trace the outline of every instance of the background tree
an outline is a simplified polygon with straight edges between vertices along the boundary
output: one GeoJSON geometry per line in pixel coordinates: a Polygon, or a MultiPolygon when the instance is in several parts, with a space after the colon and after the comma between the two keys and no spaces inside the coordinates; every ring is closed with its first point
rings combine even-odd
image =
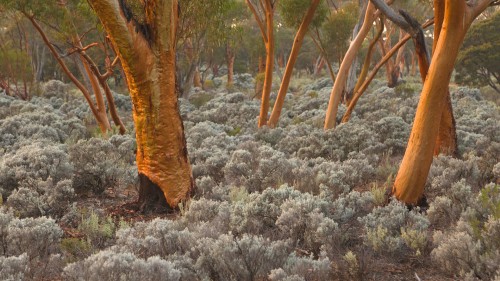
{"type": "Polygon", "coordinates": [[[261,102],[261,108],[259,116],[258,127],[261,127],[267,124],[268,113],[269,109],[269,99],[272,86],[272,80],[274,68],[275,36],[274,38],[274,14],[277,0],[245,0],[254,17],[259,27],[265,45],[266,53],[266,57],[265,70],[261,102]]]}
{"type": "Polygon", "coordinates": [[[178,57],[179,67],[178,80],[181,84],[180,87],[182,91],[181,96],[187,97],[193,85],[195,78],[199,76],[201,57],[207,53],[202,51],[205,49],[211,50],[214,45],[223,41],[224,37],[224,33],[227,29],[228,12],[234,4],[234,0],[209,0],[205,1],[193,0],[184,0],[179,2],[180,4],[179,26],[177,34],[177,41],[179,53],[178,57]]]}
{"type": "Polygon", "coordinates": [[[351,66],[356,57],[357,53],[361,47],[362,43],[372,27],[374,21],[380,14],[370,1],[367,5],[362,26],[357,34],[355,39],[351,42],[350,46],[344,57],[337,73],[335,82],[330,95],[330,99],[326,115],[324,128],[325,130],[334,128],[336,124],[336,120],[338,108],[342,94],[344,91],[351,66]]]}
{"type": "MultiPolygon", "coordinates": [[[[26,17],[40,36],[52,55],[64,72],[75,86],[82,92],[91,110],[102,133],[106,134],[111,128],[106,109],[104,97],[100,87],[104,90],[111,116],[116,125],[120,127],[120,132],[124,133],[125,129],[116,111],[116,110],[111,92],[105,80],[111,75],[108,74],[98,77],[96,64],[91,60],[89,55],[85,58],[87,50],[99,44],[94,42],[84,47],[82,43],[83,37],[95,28],[95,18],[90,11],[86,1],[78,0],[74,0],[62,2],[50,2],[46,3],[35,0],[21,0],[23,1],[1,0],[0,5],[12,11],[17,11],[26,17]],[[65,61],[73,55],[77,56],[79,60],[76,65],[81,74],[81,80],[65,61]],[[79,29],[76,23],[91,23],[79,29]],[[67,48],[57,45],[52,41],[58,41],[67,48]],[[51,35],[58,40],[51,40],[50,35],[51,35]],[[67,50],[66,54],[61,53],[62,50],[67,50]],[[39,19],[43,19],[45,24],[41,23],[39,19]],[[95,102],[92,97],[93,94],[95,102]]],[[[113,65],[109,63],[108,72],[110,71],[113,65]]]]}
{"type": "Polygon", "coordinates": [[[2,63],[0,66],[0,89],[4,90],[7,95],[17,96],[22,99],[26,100],[30,98],[30,94],[31,87],[34,81],[32,64],[30,58],[30,50],[27,33],[22,17],[15,13],[2,12],[7,16],[0,20],[0,26],[3,26],[0,30],[0,60],[2,63]]]}
{"type": "Polygon", "coordinates": [[[496,11],[492,16],[473,25],[467,35],[462,48],[457,59],[457,72],[455,78],[456,82],[474,86],[488,85],[498,93],[500,93],[500,33],[497,31],[500,26],[500,11],[496,11]]]}
{"type": "Polygon", "coordinates": [[[318,0],[281,0],[278,5],[281,17],[284,23],[288,26],[293,27],[298,29],[293,43],[291,52],[287,62],[286,67],[277,96],[268,124],[271,127],[276,127],[283,105],[288,88],[295,63],[299,54],[302,43],[305,36],[309,29],[309,25],[319,27],[324,20],[327,12],[328,11],[324,1],[318,0]]]}

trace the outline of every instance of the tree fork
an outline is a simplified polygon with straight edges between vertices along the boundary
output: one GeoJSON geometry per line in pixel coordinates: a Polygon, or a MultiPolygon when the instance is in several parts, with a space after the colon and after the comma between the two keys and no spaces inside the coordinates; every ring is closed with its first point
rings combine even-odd
{"type": "MultiPolygon", "coordinates": [[[[397,52],[399,48],[403,46],[411,37],[408,33],[395,45],[393,47],[380,61],[372,70],[369,76],[364,82],[360,88],[354,95],[343,117],[341,122],[344,123],[350,120],[351,114],[359,99],[364,93],[373,79],[374,79],[376,75],[382,66],[397,52]]],[[[430,26],[435,22],[432,18],[422,25],[422,28],[426,28],[430,26]]]]}
{"type": "Polygon", "coordinates": [[[377,18],[379,14],[370,0],[366,9],[365,16],[363,24],[356,37],[352,42],[339,68],[334,85],[331,92],[325,120],[324,129],[326,130],[334,128],[336,125],[336,119],[339,105],[342,93],[346,84],[346,81],[350,67],[355,58],[356,55],[364,40],[372,26],[373,21],[377,18]]]}

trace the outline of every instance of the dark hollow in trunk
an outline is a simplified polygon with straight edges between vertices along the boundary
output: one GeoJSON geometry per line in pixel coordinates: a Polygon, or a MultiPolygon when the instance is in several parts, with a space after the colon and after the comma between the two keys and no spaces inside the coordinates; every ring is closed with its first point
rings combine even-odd
{"type": "Polygon", "coordinates": [[[139,174],[139,190],[138,207],[141,212],[165,212],[173,210],[167,203],[163,192],[158,185],[154,184],[148,177],[140,173],[139,174]]]}

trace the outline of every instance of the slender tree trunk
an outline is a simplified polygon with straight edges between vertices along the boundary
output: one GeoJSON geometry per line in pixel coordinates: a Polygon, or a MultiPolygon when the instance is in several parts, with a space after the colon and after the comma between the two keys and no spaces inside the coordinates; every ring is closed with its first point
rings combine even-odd
{"type": "Polygon", "coordinates": [[[263,57],[261,56],[259,56],[258,61],[258,73],[256,78],[255,91],[255,97],[258,97],[256,98],[261,99],[262,97],[263,88],[264,82],[263,84],[265,73],[265,61],[263,57]]]}
{"type": "Polygon", "coordinates": [[[136,20],[131,16],[125,19],[125,15],[131,15],[129,9],[122,1],[119,5],[117,0],[89,0],[94,10],[100,19],[113,44],[122,64],[128,84],[133,104],[134,123],[136,128],[137,152],[137,163],[140,180],[139,201],[144,208],[163,202],[166,197],[169,207],[175,207],[182,201],[188,198],[194,187],[194,183],[188,158],[183,126],[178,109],[176,90],[175,65],[175,40],[178,6],[177,0],[152,0],[145,3],[146,28],[155,33],[144,32],[136,26],[136,20]],[[163,194],[163,198],[158,194],[163,194]]]}
{"type": "MultiPolygon", "coordinates": [[[[98,80],[91,70],[88,62],[84,59],[82,55],[79,55],[79,58],[84,68],[86,77],[87,77],[93,91],[96,102],[96,109],[98,113],[100,121],[99,125],[101,130],[104,135],[106,135],[107,131],[111,129],[110,123],[106,112],[106,108],[104,100],[99,84],[98,80]]],[[[78,48],[84,48],[77,34],[73,38],[73,44],[78,48]]]]}
{"type": "Polygon", "coordinates": [[[193,77],[193,86],[195,87],[202,88],[202,85],[200,71],[198,65],[195,69],[193,77]]]}
{"type": "Polygon", "coordinates": [[[324,60],[322,55],[319,55],[315,63],[313,76],[316,78],[318,78],[321,73],[321,72],[325,65],[325,60],[324,60]]]}
{"type": "Polygon", "coordinates": [[[348,73],[354,59],[364,40],[372,26],[374,21],[378,15],[375,8],[371,2],[369,2],[367,7],[363,24],[358,34],[355,39],[351,44],[341,64],[337,74],[335,82],[330,95],[330,99],[326,115],[324,130],[333,129],[336,125],[336,120],[340,99],[345,86],[348,73]]]}
{"type": "MultiPolygon", "coordinates": [[[[112,74],[112,70],[114,63],[109,65],[108,70],[106,74],[102,75],[94,61],[82,50],[80,53],[81,57],[86,61],[89,66],[90,70],[104,91],[108,104],[109,111],[113,121],[114,121],[115,125],[119,127],[120,134],[125,135],[126,129],[120,118],[116,109],[116,104],[115,106],[114,98],[107,82],[108,77],[112,74]]],[[[115,60],[117,61],[118,57],[115,60]]]]}
{"type": "MultiPolygon", "coordinates": [[[[391,66],[390,72],[388,76],[388,87],[392,88],[396,86],[397,86],[402,70],[400,66],[404,53],[404,51],[406,44],[399,49],[395,59],[394,62],[390,62],[391,66]]],[[[400,31],[399,40],[400,40],[404,37],[404,33],[402,29],[400,27],[400,31]]]]}
{"type": "MultiPolygon", "coordinates": [[[[395,45],[393,47],[380,61],[373,69],[368,77],[363,83],[360,87],[355,93],[351,101],[350,102],[341,122],[344,123],[349,120],[353,110],[356,105],[358,100],[363,94],[382,66],[384,66],[391,58],[411,37],[410,35],[407,35],[395,45]]],[[[433,24],[434,22],[432,19],[422,25],[422,28],[425,28],[433,24]]]]}
{"type": "Polygon", "coordinates": [[[182,86],[182,91],[183,95],[181,95],[185,98],[189,97],[189,94],[193,86],[194,80],[196,74],[197,62],[192,61],[188,69],[188,71],[184,79],[184,82],[182,86]]]}
{"type": "Polygon", "coordinates": [[[308,30],[308,28],[314,16],[316,10],[321,0],[312,0],[309,8],[305,14],[302,21],[300,26],[296,34],[289,59],[287,63],[281,84],[274,107],[269,120],[269,126],[274,127],[277,125],[282,109],[288,89],[294,66],[296,61],[305,36],[308,30]]]}
{"type": "Polygon", "coordinates": [[[466,1],[446,0],[445,5],[443,23],[427,77],[424,84],[407,148],[395,181],[392,192],[397,199],[408,204],[417,204],[423,195],[424,188],[432,161],[436,141],[439,131],[439,125],[446,102],[446,98],[448,94],[448,86],[456,59],[467,30],[475,17],[489,5],[491,1],[477,1],[474,6],[468,7],[466,1]]]}
{"type": "Polygon", "coordinates": [[[78,80],[68,68],[50,41],[45,33],[42,28],[35,19],[35,18],[26,13],[24,15],[28,18],[37,31],[41,36],[45,44],[64,72],[75,85],[83,94],[101,130],[105,135],[106,129],[105,120],[103,120],[101,115],[93,103],[90,93],[86,87],[78,80]]]}
{"type": "MultiPolygon", "coordinates": [[[[342,102],[347,103],[352,97],[354,93],[355,84],[356,84],[357,71],[359,67],[359,60],[357,54],[351,63],[346,80],[344,88],[342,90],[342,102]]],[[[359,3],[360,10],[358,22],[355,26],[352,32],[351,41],[355,40],[363,24],[364,23],[368,0],[360,0],[359,3]]]]}
{"type": "Polygon", "coordinates": [[[278,57],[278,62],[277,60],[278,66],[279,68],[283,68],[285,66],[285,62],[284,55],[283,53],[280,53],[278,57]]]}
{"type": "Polygon", "coordinates": [[[232,85],[234,81],[234,69],[235,53],[232,49],[229,43],[227,43],[226,46],[226,61],[228,70],[227,85],[232,85]]]}
{"type": "Polygon", "coordinates": [[[259,128],[263,126],[267,125],[267,120],[270,102],[270,95],[272,88],[272,84],[274,65],[274,54],[275,50],[274,33],[274,8],[272,7],[271,0],[266,0],[265,3],[266,30],[267,39],[266,46],[266,65],[262,95],[261,103],[261,107],[258,124],[259,128]]]}
{"type": "MultiPolygon", "coordinates": [[[[366,77],[368,73],[372,58],[373,54],[373,51],[383,32],[384,28],[384,24],[382,19],[380,19],[380,23],[377,27],[377,31],[370,43],[367,52],[363,65],[362,69],[355,86],[353,91],[353,95],[355,95],[359,90],[366,79],[366,77]]],[[[350,98],[346,100],[346,104],[348,105],[350,104],[352,99],[350,98]]]]}

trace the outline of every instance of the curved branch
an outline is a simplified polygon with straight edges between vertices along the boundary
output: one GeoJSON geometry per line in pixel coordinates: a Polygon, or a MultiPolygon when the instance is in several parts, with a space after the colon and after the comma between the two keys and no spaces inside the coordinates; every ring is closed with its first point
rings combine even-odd
{"type": "MultiPolygon", "coordinates": [[[[369,85],[376,75],[379,69],[397,52],[399,48],[403,46],[407,41],[411,39],[411,35],[407,34],[388,52],[374,68],[367,79],[360,88],[354,95],[350,103],[346,112],[343,117],[341,122],[343,123],[347,122],[350,118],[352,112],[357,102],[361,96],[366,90],[369,85]]],[[[435,22],[433,18],[422,25],[422,29],[432,25],[435,22]]]]}
{"type": "MultiPolygon", "coordinates": [[[[34,17],[30,15],[23,11],[22,13],[28,18],[37,31],[41,36],[45,44],[65,73],[74,84],[82,93],[88,104],[94,116],[98,118],[99,114],[92,100],[91,96],[89,92],[85,87],[71,72],[63,60],[50,41],[45,33],[42,28],[34,18],[34,17]]],[[[100,122],[100,120],[97,121],[100,122]]]]}
{"type": "Polygon", "coordinates": [[[262,36],[265,43],[269,42],[268,41],[268,37],[265,30],[264,24],[257,11],[255,7],[251,2],[250,0],[246,0],[246,2],[251,11],[254,16],[254,17],[258,24],[262,36]]]}

